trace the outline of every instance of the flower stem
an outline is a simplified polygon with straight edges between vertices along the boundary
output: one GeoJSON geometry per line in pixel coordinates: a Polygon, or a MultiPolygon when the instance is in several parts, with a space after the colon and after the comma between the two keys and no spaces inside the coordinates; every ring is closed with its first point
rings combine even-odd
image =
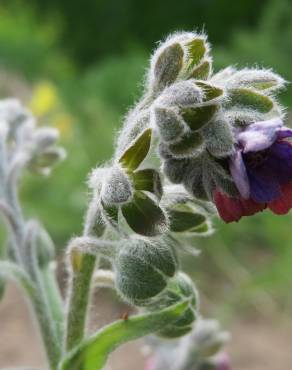
{"type": "Polygon", "coordinates": [[[95,268],[97,257],[90,254],[82,254],[80,257],[78,271],[74,270],[71,285],[68,304],[67,324],[66,341],[66,349],[67,351],[71,349],[83,339],[90,296],[90,289],[92,277],[95,268]]]}

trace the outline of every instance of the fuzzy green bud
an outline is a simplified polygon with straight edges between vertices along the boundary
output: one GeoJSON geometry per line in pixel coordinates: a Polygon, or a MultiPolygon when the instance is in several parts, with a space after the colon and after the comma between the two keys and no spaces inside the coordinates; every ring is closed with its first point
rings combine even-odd
{"type": "Polygon", "coordinates": [[[116,283],[117,290],[126,301],[135,305],[140,306],[147,304],[148,300],[152,298],[164,290],[167,285],[169,278],[173,277],[176,271],[178,262],[176,254],[174,250],[171,246],[160,240],[151,242],[141,238],[133,238],[123,242],[115,261],[116,283]]]}
{"type": "Polygon", "coordinates": [[[105,176],[104,180],[102,184],[101,193],[101,197],[104,203],[110,205],[125,203],[131,199],[133,190],[132,191],[132,186],[129,177],[121,167],[116,165],[109,169],[108,173],[105,176]]]}
{"type": "Polygon", "coordinates": [[[160,134],[161,139],[166,142],[177,141],[183,133],[185,128],[184,123],[182,119],[176,111],[176,110],[171,108],[160,106],[154,107],[154,123],[158,129],[160,134]]]}
{"type": "Polygon", "coordinates": [[[179,43],[174,42],[169,44],[168,43],[164,44],[159,48],[157,50],[153,56],[151,63],[150,72],[150,76],[149,81],[154,91],[160,91],[167,86],[173,83],[177,78],[183,66],[183,61],[184,51],[179,43]]]}

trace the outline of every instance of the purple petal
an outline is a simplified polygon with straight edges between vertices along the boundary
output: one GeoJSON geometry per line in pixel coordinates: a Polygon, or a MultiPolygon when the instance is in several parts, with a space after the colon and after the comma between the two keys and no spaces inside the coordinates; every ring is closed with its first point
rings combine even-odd
{"type": "Polygon", "coordinates": [[[286,127],[284,127],[278,131],[277,139],[284,139],[290,137],[292,137],[292,130],[286,127]]]}
{"type": "Polygon", "coordinates": [[[292,181],[292,146],[288,142],[282,141],[278,141],[269,149],[269,155],[264,166],[269,170],[271,174],[274,173],[274,175],[278,180],[280,184],[285,184],[292,181]]]}
{"type": "Polygon", "coordinates": [[[272,176],[264,171],[260,171],[257,167],[257,169],[247,169],[249,179],[250,183],[250,197],[255,201],[259,203],[265,203],[270,202],[280,197],[281,193],[280,185],[276,177],[272,176]]]}
{"type": "Polygon", "coordinates": [[[239,143],[243,149],[243,153],[251,152],[255,152],[263,150],[269,147],[276,141],[279,129],[282,127],[283,123],[280,118],[274,118],[269,120],[265,121],[256,122],[250,125],[242,132],[238,134],[237,138],[239,143]]]}
{"type": "Polygon", "coordinates": [[[250,195],[250,188],[248,176],[247,174],[245,165],[243,160],[241,151],[239,150],[232,154],[232,155],[230,159],[230,165],[229,163],[230,172],[238,190],[241,195],[244,199],[248,199],[250,195]]]}

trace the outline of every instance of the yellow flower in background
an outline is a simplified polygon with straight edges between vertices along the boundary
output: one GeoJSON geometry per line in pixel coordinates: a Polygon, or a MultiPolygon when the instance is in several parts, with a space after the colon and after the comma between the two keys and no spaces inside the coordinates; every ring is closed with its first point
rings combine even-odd
{"type": "Polygon", "coordinates": [[[42,81],[35,86],[30,104],[30,108],[33,114],[38,117],[42,117],[46,116],[51,124],[56,127],[59,131],[62,137],[69,138],[72,133],[72,128],[73,118],[70,114],[65,111],[57,89],[54,84],[48,81],[42,81]]]}
{"type": "Polygon", "coordinates": [[[47,81],[43,81],[36,85],[33,94],[30,104],[30,107],[34,115],[38,116],[43,116],[47,114],[52,112],[58,105],[59,98],[57,90],[55,86],[51,83],[47,81]]]}

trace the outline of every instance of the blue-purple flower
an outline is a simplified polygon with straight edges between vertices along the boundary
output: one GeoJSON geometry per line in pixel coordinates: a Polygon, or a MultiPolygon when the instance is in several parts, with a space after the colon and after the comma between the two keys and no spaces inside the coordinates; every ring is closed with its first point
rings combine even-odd
{"type": "Polygon", "coordinates": [[[292,144],[289,140],[292,135],[292,130],[284,126],[280,117],[268,120],[254,123],[235,133],[236,141],[235,152],[230,156],[229,166],[232,177],[239,193],[239,197],[231,197],[217,188],[214,194],[214,200],[221,218],[226,222],[238,221],[243,216],[248,216],[268,208],[277,214],[286,214],[292,207],[292,144]]]}

